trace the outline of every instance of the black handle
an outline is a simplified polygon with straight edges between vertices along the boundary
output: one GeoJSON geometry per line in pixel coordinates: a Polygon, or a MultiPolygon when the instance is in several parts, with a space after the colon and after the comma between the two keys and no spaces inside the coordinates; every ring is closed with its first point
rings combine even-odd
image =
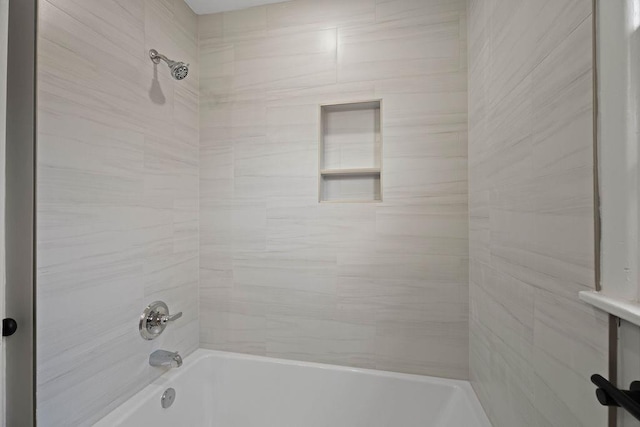
{"type": "Polygon", "coordinates": [[[2,322],[2,336],[5,336],[4,337],[13,335],[16,331],[18,327],[16,320],[12,318],[5,318],[2,322]]]}
{"type": "Polygon", "coordinates": [[[597,374],[591,375],[591,380],[598,388],[596,391],[596,396],[599,402],[604,406],[616,406],[624,408],[626,410],[637,419],[640,420],[640,384],[638,381],[634,381],[631,385],[629,390],[620,390],[603,377],[597,374]]]}

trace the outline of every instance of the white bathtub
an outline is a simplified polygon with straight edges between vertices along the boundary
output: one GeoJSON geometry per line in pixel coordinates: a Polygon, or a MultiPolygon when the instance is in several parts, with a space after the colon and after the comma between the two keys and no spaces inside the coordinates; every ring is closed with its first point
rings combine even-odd
{"type": "Polygon", "coordinates": [[[179,427],[434,427],[487,427],[491,426],[468,382],[285,360],[205,350],[200,349],[186,358],[182,367],[168,372],[97,423],[98,427],[130,426],[179,427]],[[175,402],[167,409],[161,408],[161,396],[169,386],[176,390],[175,402]]]}

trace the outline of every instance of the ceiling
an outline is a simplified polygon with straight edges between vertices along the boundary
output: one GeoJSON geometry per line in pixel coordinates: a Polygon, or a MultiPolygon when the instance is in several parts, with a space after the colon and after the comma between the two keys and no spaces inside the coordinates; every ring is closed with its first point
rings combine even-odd
{"type": "Polygon", "coordinates": [[[185,0],[185,1],[195,13],[200,15],[205,14],[216,13],[226,11],[243,9],[261,5],[281,2],[285,0],[185,0]]]}

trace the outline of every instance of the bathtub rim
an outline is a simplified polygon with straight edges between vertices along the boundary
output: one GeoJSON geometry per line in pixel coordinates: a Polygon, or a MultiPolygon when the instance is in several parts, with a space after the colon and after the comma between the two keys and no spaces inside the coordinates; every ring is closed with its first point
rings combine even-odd
{"type": "Polygon", "coordinates": [[[452,393],[462,393],[469,404],[474,415],[480,423],[480,427],[492,427],[490,422],[470,382],[466,380],[452,379],[415,374],[411,374],[380,370],[345,366],[272,357],[198,348],[185,357],[182,368],[168,369],[160,376],[96,422],[93,427],[106,427],[112,425],[105,422],[123,420],[131,413],[150,400],[156,398],[162,394],[170,383],[194,368],[203,360],[210,359],[242,360],[281,365],[304,367],[336,372],[345,372],[411,381],[423,383],[428,383],[452,389],[452,393]]]}

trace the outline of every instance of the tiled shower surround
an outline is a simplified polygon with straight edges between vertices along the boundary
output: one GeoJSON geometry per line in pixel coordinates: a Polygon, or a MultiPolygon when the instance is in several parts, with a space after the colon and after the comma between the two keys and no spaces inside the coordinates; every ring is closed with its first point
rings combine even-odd
{"type": "Polygon", "coordinates": [[[595,373],[607,374],[608,316],[578,301],[577,292],[595,287],[593,168],[593,109],[592,0],[500,1],[471,0],[469,8],[469,82],[470,242],[470,356],[471,382],[495,427],[561,426],[566,427],[605,427],[607,410],[596,403],[590,376],[595,373]]]}
{"type": "Polygon", "coordinates": [[[588,375],[606,369],[606,317],[577,302],[577,291],[594,287],[593,229],[591,0],[439,0],[296,0],[238,11],[197,17],[181,0],[41,0],[39,5],[37,214],[38,416],[40,426],[88,426],[156,378],[162,372],[148,366],[148,353],[159,348],[190,354],[197,347],[471,380],[495,427],[546,426],[602,427],[607,412],[594,405],[588,375]],[[320,105],[370,101],[382,99],[381,203],[318,203],[320,105]],[[160,298],[185,315],[156,341],[144,342],[137,331],[138,316],[147,304],[160,298]],[[155,68],[147,56],[150,48],[191,64],[190,76],[180,83],[171,79],[164,63],[155,68]],[[470,21],[470,71],[467,67],[467,17],[470,21]],[[467,122],[471,131],[468,164],[467,122]]]}
{"type": "Polygon", "coordinates": [[[202,347],[269,356],[457,378],[468,378],[467,78],[466,63],[466,1],[298,0],[245,10],[199,17],[201,74],[200,97],[200,272],[200,341],[202,347]],[[319,105],[382,99],[382,203],[318,203],[319,105]]]}
{"type": "Polygon", "coordinates": [[[38,72],[37,255],[37,412],[38,426],[88,426],[163,373],[148,364],[149,353],[158,348],[178,350],[185,355],[198,348],[198,70],[196,16],[182,0],[40,0],[39,5],[38,72]],[[138,319],[145,306],[155,300],[165,300],[172,311],[184,311],[184,317],[155,341],[143,341],[137,329],[138,319]],[[179,83],[171,79],[165,65],[154,67],[147,52],[151,47],[192,64],[190,79],[179,83]]]}

